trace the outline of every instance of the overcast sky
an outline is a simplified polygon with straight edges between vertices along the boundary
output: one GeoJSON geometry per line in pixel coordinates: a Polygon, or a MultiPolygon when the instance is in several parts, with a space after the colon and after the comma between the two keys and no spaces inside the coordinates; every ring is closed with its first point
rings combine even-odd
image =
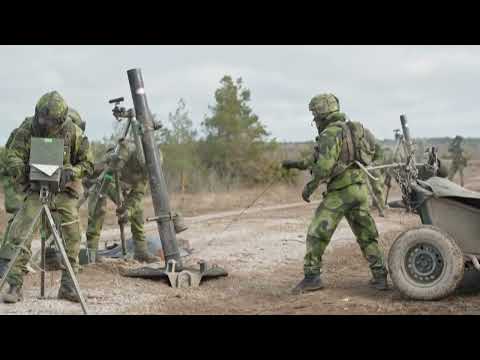
{"type": "Polygon", "coordinates": [[[339,97],[342,109],[351,119],[361,121],[380,138],[392,138],[394,128],[399,128],[399,115],[404,112],[408,116],[414,136],[452,136],[459,134],[469,137],[480,137],[480,46],[0,46],[0,101],[2,120],[0,141],[5,142],[8,135],[26,116],[33,115],[35,103],[42,94],[55,89],[61,93],[72,107],[76,108],[87,122],[87,134],[90,139],[100,139],[112,131],[111,105],[107,102],[110,98],[124,96],[128,107],[132,104],[126,71],[137,67],[142,69],[150,109],[164,122],[173,111],[179,99],[184,98],[195,126],[199,126],[214,99],[214,93],[223,75],[228,74],[235,78],[242,77],[252,96],[251,106],[273,136],[281,141],[310,141],[315,135],[307,105],[312,96],[324,92],[333,92],[339,97]]]}

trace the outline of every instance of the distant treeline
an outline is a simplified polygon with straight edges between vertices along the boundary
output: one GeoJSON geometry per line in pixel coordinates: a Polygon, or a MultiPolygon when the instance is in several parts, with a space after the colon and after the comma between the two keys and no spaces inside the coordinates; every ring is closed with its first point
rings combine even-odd
{"type": "MultiPolygon", "coordinates": [[[[163,168],[170,191],[192,192],[203,191],[219,191],[269,182],[273,179],[284,182],[295,182],[297,177],[295,172],[287,172],[280,167],[280,162],[288,156],[276,140],[270,138],[270,134],[249,105],[251,93],[244,85],[241,77],[235,80],[227,75],[220,80],[220,87],[215,91],[214,105],[208,108],[209,114],[205,116],[199,129],[194,128],[186,103],[181,98],[175,111],[169,114],[168,120],[156,134],[163,158],[163,168]]],[[[115,140],[114,133],[111,138],[91,142],[96,161],[104,156],[106,150],[115,140]]]]}
{"type": "MultiPolygon", "coordinates": [[[[279,182],[296,183],[302,178],[296,170],[286,171],[281,168],[280,164],[283,159],[299,159],[310,154],[313,148],[313,142],[288,142],[280,143],[271,138],[267,130],[250,106],[251,96],[250,90],[245,87],[241,78],[235,80],[230,76],[224,75],[214,96],[214,105],[209,107],[199,129],[194,128],[186,103],[180,98],[176,111],[168,115],[168,120],[156,134],[158,143],[163,155],[163,166],[168,186],[170,191],[190,192],[207,191],[223,191],[239,187],[268,183],[275,179],[279,182]]],[[[120,128],[114,128],[111,136],[100,141],[91,141],[91,147],[96,161],[102,160],[107,149],[115,143],[120,128]]],[[[453,139],[445,137],[441,138],[425,138],[417,139],[419,153],[432,144],[439,147],[441,156],[447,155],[448,143],[453,139]]],[[[471,159],[480,158],[480,138],[465,138],[465,149],[471,159]]],[[[394,147],[394,140],[387,139],[382,141],[385,146],[394,147]]],[[[0,161],[4,156],[4,150],[0,147],[0,161]]]]}

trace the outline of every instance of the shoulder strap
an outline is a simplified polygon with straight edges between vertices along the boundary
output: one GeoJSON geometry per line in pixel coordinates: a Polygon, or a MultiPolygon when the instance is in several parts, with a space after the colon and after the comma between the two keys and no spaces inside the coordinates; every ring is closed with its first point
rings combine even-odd
{"type": "Polygon", "coordinates": [[[341,126],[342,130],[342,148],[340,158],[344,163],[349,164],[355,160],[355,143],[353,139],[351,127],[351,121],[345,122],[337,122],[335,125],[341,126]]]}

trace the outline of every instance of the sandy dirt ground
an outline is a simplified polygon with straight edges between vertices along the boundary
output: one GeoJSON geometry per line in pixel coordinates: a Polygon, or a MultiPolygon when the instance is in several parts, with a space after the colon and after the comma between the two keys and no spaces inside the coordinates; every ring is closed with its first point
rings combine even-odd
{"type": "MultiPolygon", "coordinates": [[[[414,301],[403,298],[395,288],[384,293],[368,288],[369,271],[347,223],[342,220],[324,257],[324,290],[297,296],[290,294],[290,290],[302,277],[302,262],[305,249],[305,233],[319,199],[310,204],[298,201],[298,189],[292,190],[277,188],[234,222],[241,209],[255,197],[254,189],[230,207],[218,199],[211,200],[219,207],[202,205],[202,210],[183,209],[189,229],[180,236],[191,244],[194,252],[184,260],[189,264],[196,264],[200,259],[224,267],[229,273],[228,277],[204,281],[199,288],[185,289],[172,289],[166,280],[150,280],[121,277],[121,269],[140,266],[136,263],[112,259],[105,264],[85,266],[78,277],[92,314],[480,314],[480,273],[468,271],[460,288],[451,296],[441,301],[429,302],[414,301]]],[[[14,305],[0,304],[0,314],[81,314],[80,305],[55,299],[59,284],[59,273],[47,273],[47,299],[39,299],[39,272],[26,276],[25,301],[14,305]]],[[[396,209],[389,209],[383,219],[374,211],[382,246],[386,255],[397,234],[420,223],[417,217],[396,209]]],[[[480,191],[480,163],[467,171],[466,188],[480,191]]],[[[106,224],[102,239],[119,238],[113,221],[106,224]]],[[[155,224],[147,224],[147,232],[156,234],[155,224]]],[[[173,203],[177,205],[181,202],[174,199],[173,203]]],[[[391,196],[399,196],[395,190],[391,196]]]]}

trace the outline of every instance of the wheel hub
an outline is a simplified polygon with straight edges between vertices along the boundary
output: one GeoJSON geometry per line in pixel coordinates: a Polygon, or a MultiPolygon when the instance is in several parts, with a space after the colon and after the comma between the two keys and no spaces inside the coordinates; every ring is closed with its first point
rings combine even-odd
{"type": "Polygon", "coordinates": [[[407,272],[411,278],[420,283],[430,283],[438,279],[441,274],[444,267],[444,261],[442,256],[436,247],[430,244],[421,243],[416,245],[409,250],[406,257],[406,266],[407,272]]]}

